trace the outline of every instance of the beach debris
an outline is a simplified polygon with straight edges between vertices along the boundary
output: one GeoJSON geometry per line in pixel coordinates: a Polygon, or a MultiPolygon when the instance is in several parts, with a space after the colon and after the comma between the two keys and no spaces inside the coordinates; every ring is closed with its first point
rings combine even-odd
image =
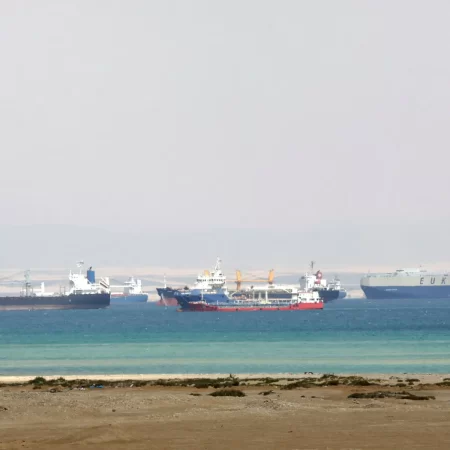
{"type": "Polygon", "coordinates": [[[281,389],[288,390],[300,388],[322,387],[342,385],[353,386],[369,386],[379,384],[374,380],[370,380],[360,376],[337,376],[333,374],[325,374],[320,377],[321,378],[307,377],[281,387],[281,389]]]}
{"type": "Polygon", "coordinates": [[[266,396],[274,393],[276,392],[273,390],[269,390],[267,391],[263,391],[258,394],[258,395],[262,395],[266,396]]]}
{"type": "Polygon", "coordinates": [[[187,387],[194,387],[198,389],[205,389],[211,387],[211,386],[216,389],[230,387],[239,386],[240,382],[238,378],[231,376],[233,377],[221,378],[195,378],[177,379],[167,380],[161,379],[148,383],[155,386],[165,386],[170,387],[174,386],[187,387]]]}
{"type": "Polygon", "coordinates": [[[347,397],[350,399],[373,399],[394,398],[404,400],[435,400],[435,396],[420,396],[410,393],[406,391],[397,392],[387,391],[374,391],[376,392],[356,393],[351,394],[347,397]]]}
{"type": "Polygon", "coordinates": [[[201,394],[199,393],[191,393],[188,395],[195,396],[201,396],[201,394]]]}
{"type": "Polygon", "coordinates": [[[243,397],[247,395],[243,392],[243,391],[235,389],[221,389],[208,394],[213,397],[224,396],[239,397],[243,397]]]}
{"type": "Polygon", "coordinates": [[[268,377],[264,377],[266,378],[262,378],[255,383],[256,386],[263,386],[272,384],[277,383],[281,380],[277,378],[268,377]]]}
{"type": "Polygon", "coordinates": [[[281,389],[286,390],[290,390],[300,388],[309,388],[319,386],[319,384],[317,384],[317,378],[313,378],[307,377],[309,378],[304,378],[298,381],[291,383],[285,385],[281,387],[281,389]]]}

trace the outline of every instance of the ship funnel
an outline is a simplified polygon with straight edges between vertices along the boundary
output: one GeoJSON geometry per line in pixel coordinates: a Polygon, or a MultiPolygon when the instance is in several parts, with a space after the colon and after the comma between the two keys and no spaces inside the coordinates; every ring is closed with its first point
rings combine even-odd
{"type": "Polygon", "coordinates": [[[95,283],[95,271],[90,268],[89,268],[87,272],[87,278],[90,283],[93,284],[95,283]]]}

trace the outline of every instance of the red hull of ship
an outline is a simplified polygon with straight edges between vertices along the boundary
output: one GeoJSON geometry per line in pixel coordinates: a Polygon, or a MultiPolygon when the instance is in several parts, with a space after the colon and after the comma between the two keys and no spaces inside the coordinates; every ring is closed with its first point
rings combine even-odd
{"type": "Polygon", "coordinates": [[[165,298],[164,300],[160,299],[157,303],[158,306],[177,306],[178,304],[177,300],[174,298],[165,298]]]}
{"type": "Polygon", "coordinates": [[[207,312],[233,312],[240,311],[244,312],[249,311],[287,311],[310,310],[319,310],[323,309],[323,302],[316,303],[300,303],[291,305],[281,306],[236,306],[232,307],[224,306],[219,306],[210,304],[200,303],[190,303],[188,311],[207,312]]]}

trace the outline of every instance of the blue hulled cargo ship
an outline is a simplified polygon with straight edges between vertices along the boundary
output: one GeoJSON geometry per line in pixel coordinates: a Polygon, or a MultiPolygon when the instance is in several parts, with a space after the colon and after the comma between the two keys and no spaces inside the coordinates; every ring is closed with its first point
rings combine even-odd
{"type": "Polygon", "coordinates": [[[450,298],[450,287],[447,272],[431,272],[421,269],[399,269],[394,272],[381,274],[369,274],[363,277],[360,282],[361,288],[368,299],[439,299],[450,298]]]}

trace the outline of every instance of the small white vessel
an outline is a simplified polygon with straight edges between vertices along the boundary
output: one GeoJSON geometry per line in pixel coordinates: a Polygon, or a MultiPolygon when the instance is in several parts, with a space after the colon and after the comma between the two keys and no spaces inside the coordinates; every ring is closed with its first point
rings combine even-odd
{"type": "Polygon", "coordinates": [[[111,292],[111,304],[121,304],[140,303],[144,303],[148,301],[148,294],[142,291],[142,283],[140,279],[136,279],[132,275],[123,285],[117,286],[112,286],[112,288],[123,288],[123,292],[111,292]]]}

